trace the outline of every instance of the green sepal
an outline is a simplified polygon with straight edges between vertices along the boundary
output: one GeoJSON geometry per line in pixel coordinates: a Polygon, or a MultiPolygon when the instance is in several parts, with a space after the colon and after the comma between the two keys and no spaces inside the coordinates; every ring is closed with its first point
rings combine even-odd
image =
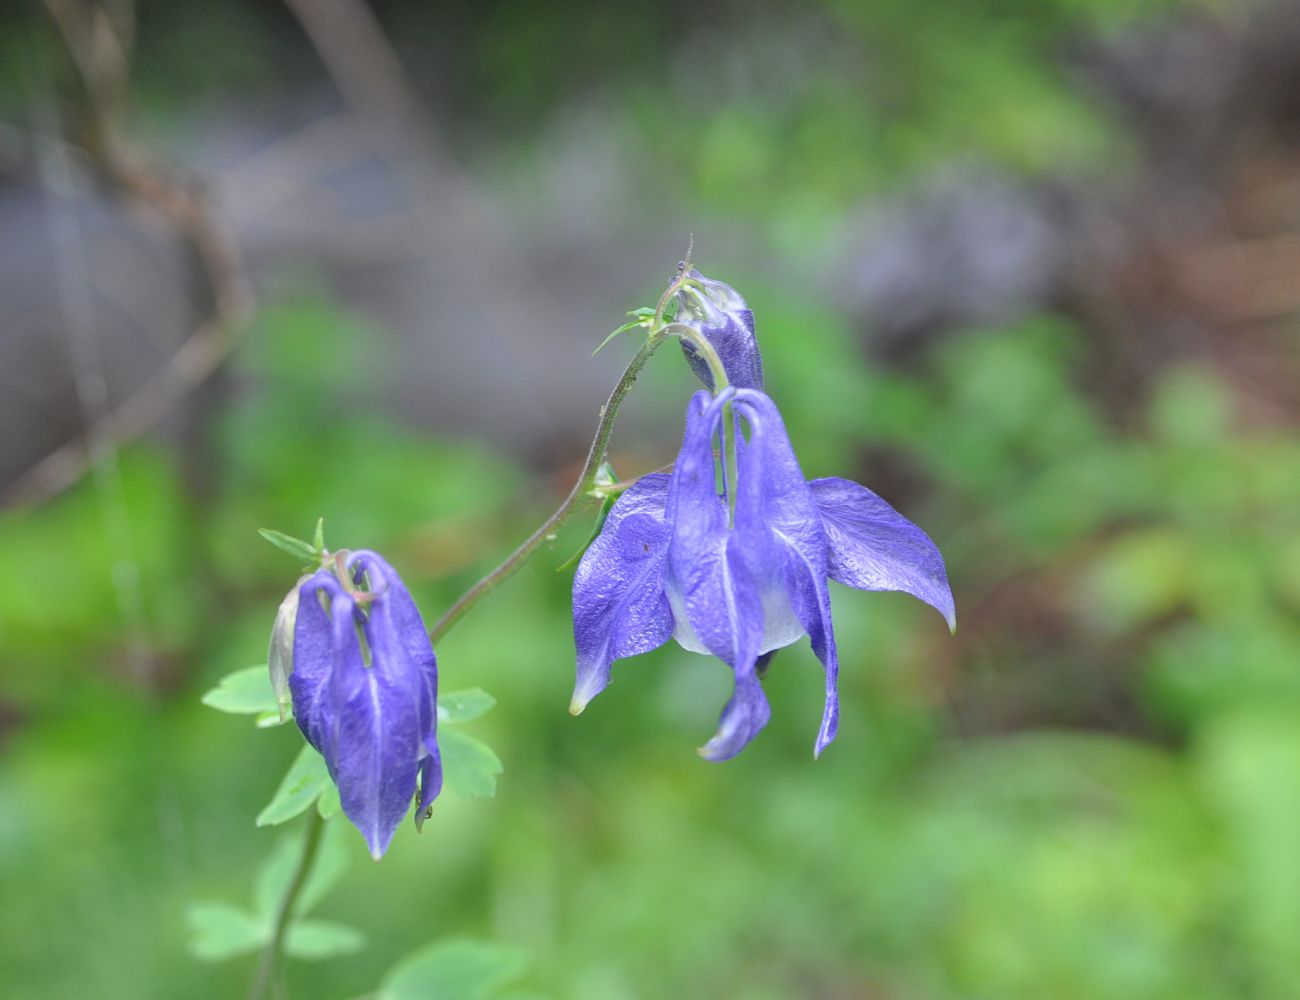
{"type": "Polygon", "coordinates": [[[294,556],[306,565],[319,563],[318,549],[312,544],[272,529],[259,528],[258,533],[264,539],[284,551],[294,556]]]}
{"type": "Polygon", "coordinates": [[[646,307],[642,307],[637,309],[629,311],[625,314],[633,318],[629,322],[625,323],[614,330],[604,339],[592,353],[594,357],[606,346],[620,335],[640,327],[647,327],[655,315],[655,309],[646,307]]]}

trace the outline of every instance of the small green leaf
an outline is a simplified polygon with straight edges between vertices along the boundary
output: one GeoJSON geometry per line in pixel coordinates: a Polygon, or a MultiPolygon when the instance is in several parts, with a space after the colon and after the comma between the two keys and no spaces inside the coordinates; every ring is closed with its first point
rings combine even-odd
{"type": "Polygon", "coordinates": [[[281,782],[271,801],[256,818],[256,826],[277,825],[295,817],[316,802],[317,798],[333,786],[324,759],[311,745],[304,745],[281,782]]]}
{"type": "Polygon", "coordinates": [[[627,315],[644,320],[653,319],[656,314],[656,309],[653,307],[640,307],[629,311],[628,310],[627,315]]]}
{"type": "MultiPolygon", "coordinates": [[[[295,911],[300,916],[306,914],[321,901],[343,876],[347,869],[350,849],[355,847],[347,826],[330,823],[324,827],[314,864],[299,895],[295,911]]],[[[300,859],[303,846],[302,836],[285,835],[278,840],[273,851],[259,869],[254,890],[254,911],[268,921],[272,919],[300,859]]]]}
{"type": "Polygon", "coordinates": [[[296,921],[287,930],[284,945],[285,954],[304,960],[320,960],[358,952],[365,946],[366,940],[364,934],[352,926],[333,921],[310,919],[296,921]]]}
{"type": "Polygon", "coordinates": [[[317,801],[317,809],[320,816],[324,819],[330,819],[341,811],[341,803],[337,787],[332,784],[321,794],[317,801]]]}
{"type": "Polygon", "coordinates": [[[482,742],[457,729],[449,728],[439,734],[445,780],[448,788],[461,797],[493,797],[496,792],[496,776],[503,771],[503,765],[493,750],[482,742]]]}
{"type": "Polygon", "coordinates": [[[496,704],[495,699],[481,688],[470,688],[439,695],[437,703],[439,721],[455,724],[471,721],[482,716],[496,704]]]}
{"type": "Polygon", "coordinates": [[[324,538],[324,520],[322,516],[317,522],[313,537],[313,544],[317,558],[325,551],[324,538]]]}
{"type": "Polygon", "coordinates": [[[309,543],[272,529],[258,529],[258,533],[266,540],[277,547],[299,559],[306,564],[314,564],[318,563],[317,549],[309,543]]]}
{"type": "Polygon", "coordinates": [[[204,704],[221,711],[236,714],[251,714],[258,715],[272,711],[278,718],[279,710],[266,665],[260,665],[236,671],[222,678],[218,685],[204,694],[201,699],[204,704]]]}
{"type": "Polygon", "coordinates": [[[292,715],[288,714],[282,718],[279,710],[270,710],[258,714],[255,719],[255,726],[260,729],[271,728],[279,726],[284,724],[292,719],[292,715]]]}
{"type": "Polygon", "coordinates": [[[592,353],[595,357],[603,348],[620,335],[636,328],[645,326],[645,319],[633,319],[633,320],[620,326],[611,332],[598,346],[592,353]]]}
{"type": "Polygon", "coordinates": [[[240,908],[225,903],[195,902],[187,908],[186,917],[190,932],[188,951],[194,958],[204,961],[219,961],[261,948],[270,936],[270,924],[240,908]]]}
{"type": "Polygon", "coordinates": [[[464,939],[454,939],[437,943],[410,955],[393,966],[383,980],[378,996],[382,1000],[492,1000],[527,971],[530,961],[528,955],[520,949],[494,943],[464,939]]]}

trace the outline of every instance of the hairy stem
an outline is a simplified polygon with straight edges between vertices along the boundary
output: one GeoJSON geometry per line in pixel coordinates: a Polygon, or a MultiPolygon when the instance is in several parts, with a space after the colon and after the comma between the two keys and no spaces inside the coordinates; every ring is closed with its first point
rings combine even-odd
{"type": "Polygon", "coordinates": [[[511,576],[547,541],[551,538],[580,505],[601,495],[595,491],[598,471],[605,459],[618,411],[645,365],[667,336],[677,336],[690,341],[709,365],[715,381],[715,391],[721,391],[728,383],[721,361],[712,345],[691,326],[665,321],[665,312],[676,293],[694,280],[689,277],[690,251],[680,265],[676,277],[666,288],[659,301],[645,341],[629,363],[601,410],[600,419],[582,471],[572,489],[556,511],[495,568],[460,596],[429,631],[431,642],[436,643],[475,605],[511,576]]]}
{"type": "Polygon", "coordinates": [[[272,935],[261,956],[254,981],[249,993],[249,1000],[260,1000],[270,994],[279,956],[295,904],[309,876],[316,858],[325,821],[314,806],[308,810],[307,820],[302,849],[298,863],[277,907],[272,935]]]}
{"type": "Polygon", "coordinates": [[[559,508],[500,564],[482,578],[460,597],[430,629],[430,639],[435,644],[479,601],[518,570],[538,548],[552,536],[584,501],[591,498],[597,471],[604,460],[618,410],[647,362],[664,338],[663,333],[652,333],[630,362],[602,408],[599,424],[582,471],[572,489],[559,508]]]}

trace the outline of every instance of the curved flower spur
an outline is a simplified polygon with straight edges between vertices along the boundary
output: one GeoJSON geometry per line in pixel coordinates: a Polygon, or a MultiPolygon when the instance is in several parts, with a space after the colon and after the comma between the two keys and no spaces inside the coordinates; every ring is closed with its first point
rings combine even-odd
{"type": "Polygon", "coordinates": [[[763,663],[773,651],[807,635],[826,672],[826,701],[814,753],[819,754],[834,738],[838,723],[838,663],[827,583],[828,578],[858,589],[907,591],[939,610],[953,628],[956,614],[941,554],[926,534],[866,487],[840,478],[805,480],[774,401],[752,384],[763,376],[751,316],[740,296],[719,281],[702,285],[716,310],[700,331],[721,358],[725,372],[750,386],[697,393],[688,405],[683,443],[672,473],[644,476],[622,494],[576,570],[573,592],[577,679],[571,710],[576,714],[609,683],[613,660],[655,649],[672,637],[686,650],[716,655],[733,669],[736,685],[714,736],[700,751],[708,760],[725,760],[740,752],[767,723],[771,712],[759,680],[763,663]],[[713,451],[730,408],[735,413],[733,495],[727,495],[727,450],[723,448],[721,476],[713,451]]]}
{"type": "Polygon", "coordinates": [[[396,571],[378,554],[364,550],[337,554],[334,569],[322,568],[302,582],[293,630],[293,668],[288,680],[295,719],[308,742],[320,752],[339,791],[342,811],[361,832],[376,860],[382,856],[414,799],[418,824],[442,786],[442,768],[437,742],[437,671],[435,655],[418,609],[396,571]]]}

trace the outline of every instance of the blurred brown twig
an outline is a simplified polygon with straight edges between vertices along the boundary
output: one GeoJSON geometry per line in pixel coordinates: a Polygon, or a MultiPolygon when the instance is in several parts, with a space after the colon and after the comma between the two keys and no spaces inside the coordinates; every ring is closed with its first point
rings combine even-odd
{"type": "Polygon", "coordinates": [[[126,0],[100,5],[67,0],[45,0],[45,6],[80,81],[85,119],[80,145],[85,158],[103,181],[132,201],[162,215],[193,248],[213,315],[195,329],[161,369],[131,396],[96,419],[98,424],[36,462],[5,491],[3,499],[7,504],[32,503],[64,490],[85,472],[91,461],[90,441],[107,438],[118,444],[132,440],[151,428],[182,398],[211,375],[230,352],[253,312],[254,300],[236,243],[213,208],[203,184],[181,177],[132,147],[122,136],[119,125],[127,99],[133,29],[133,2],[126,0]]]}

